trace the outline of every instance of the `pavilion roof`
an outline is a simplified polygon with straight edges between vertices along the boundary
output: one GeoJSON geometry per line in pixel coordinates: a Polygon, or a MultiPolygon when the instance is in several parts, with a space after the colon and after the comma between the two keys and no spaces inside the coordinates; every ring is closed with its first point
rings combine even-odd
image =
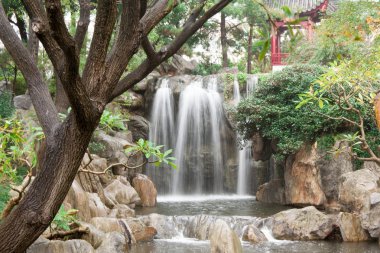
{"type": "MultiPolygon", "coordinates": [[[[282,6],[286,6],[290,8],[291,11],[295,13],[300,14],[313,11],[318,9],[326,0],[264,0],[264,4],[273,9],[281,9],[282,6]]],[[[327,12],[331,12],[336,10],[336,5],[337,0],[328,0],[327,12]]]]}

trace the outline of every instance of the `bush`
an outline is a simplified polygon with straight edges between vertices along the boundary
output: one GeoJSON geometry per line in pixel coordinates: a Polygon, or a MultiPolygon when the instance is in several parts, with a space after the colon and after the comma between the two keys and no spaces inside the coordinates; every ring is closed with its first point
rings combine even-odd
{"type": "Polygon", "coordinates": [[[7,91],[3,91],[5,92],[0,92],[0,118],[7,118],[11,117],[14,111],[14,108],[12,100],[12,96],[11,92],[7,91]]]}
{"type": "MultiPolygon", "coordinates": [[[[307,105],[296,110],[298,95],[309,89],[311,84],[325,71],[320,66],[314,65],[295,65],[285,68],[279,72],[275,72],[270,75],[260,77],[259,84],[256,92],[239,104],[237,114],[238,128],[242,135],[248,139],[256,132],[260,132],[263,137],[277,141],[278,153],[284,155],[295,153],[300,148],[303,143],[315,141],[317,137],[327,133],[333,132],[341,126],[342,121],[333,121],[313,111],[307,105]]],[[[335,109],[328,107],[314,109],[326,114],[334,115],[335,109]]]]}

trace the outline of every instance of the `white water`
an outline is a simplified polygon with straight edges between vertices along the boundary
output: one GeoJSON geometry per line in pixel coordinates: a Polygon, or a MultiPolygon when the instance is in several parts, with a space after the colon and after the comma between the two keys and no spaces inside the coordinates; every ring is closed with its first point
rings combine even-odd
{"type": "Polygon", "coordinates": [[[239,200],[250,199],[255,200],[255,197],[246,195],[247,196],[241,195],[180,195],[176,196],[169,195],[165,196],[158,196],[156,200],[160,203],[179,202],[203,202],[207,201],[224,200],[239,200]]]}
{"type": "MultiPolygon", "coordinates": [[[[161,82],[160,87],[157,91],[154,100],[151,115],[151,120],[149,136],[150,141],[157,145],[164,145],[164,150],[166,150],[174,148],[175,131],[174,106],[174,100],[172,92],[169,86],[169,79],[162,79],[161,82]]],[[[168,193],[172,190],[170,189],[171,173],[172,169],[168,166],[163,164],[158,168],[150,165],[146,173],[155,183],[158,190],[162,193],[168,193]]]]}
{"type": "Polygon", "coordinates": [[[235,106],[237,106],[241,99],[239,83],[237,77],[238,76],[235,76],[233,86],[233,101],[235,106]]]}
{"type": "Polygon", "coordinates": [[[258,83],[258,76],[256,75],[249,75],[247,79],[246,92],[246,96],[248,96],[252,94],[256,88],[256,87],[258,83]]]}
{"type": "Polygon", "coordinates": [[[251,177],[252,161],[252,142],[250,141],[246,143],[243,149],[239,151],[239,168],[238,173],[237,194],[241,195],[248,194],[249,194],[250,191],[249,186],[252,179],[251,177]]]}
{"type": "Polygon", "coordinates": [[[177,138],[175,153],[178,170],[173,172],[173,194],[200,194],[208,192],[219,193],[223,193],[223,174],[224,166],[221,148],[221,137],[220,130],[222,127],[224,117],[221,97],[217,90],[216,79],[212,79],[204,90],[202,80],[194,81],[181,92],[179,103],[179,112],[177,138]]]}

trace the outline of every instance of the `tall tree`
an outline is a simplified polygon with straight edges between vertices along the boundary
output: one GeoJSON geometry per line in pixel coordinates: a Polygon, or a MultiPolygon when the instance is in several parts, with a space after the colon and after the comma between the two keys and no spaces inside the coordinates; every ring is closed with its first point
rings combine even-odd
{"type": "MultiPolygon", "coordinates": [[[[221,0],[211,6],[206,6],[207,0],[200,0],[183,25],[181,31],[174,39],[156,52],[148,38],[150,32],[179,2],[175,0],[159,0],[155,1],[137,0],[121,0],[120,24],[116,31],[117,37],[111,41],[118,15],[117,0],[97,0],[94,32],[83,72],[80,71],[80,52],[88,26],[79,21],[74,37],[70,33],[65,23],[61,0],[45,0],[43,5],[40,1],[24,0],[23,4],[32,22],[32,28],[46,51],[59,77],[72,109],[65,120],[61,123],[53,100],[39,70],[30,53],[23,44],[13,29],[4,11],[3,6],[0,2],[0,38],[26,79],[32,102],[46,138],[46,145],[41,157],[38,174],[20,202],[0,224],[0,252],[24,252],[48,226],[58,211],[74,179],[91,137],[98,123],[106,105],[116,97],[128,90],[145,77],[161,63],[171,57],[207,20],[220,11],[233,0],[221,0]],[[148,57],[135,69],[123,78],[121,78],[130,60],[141,45],[148,57]]],[[[79,0],[89,5],[91,0],[79,0]]]]}

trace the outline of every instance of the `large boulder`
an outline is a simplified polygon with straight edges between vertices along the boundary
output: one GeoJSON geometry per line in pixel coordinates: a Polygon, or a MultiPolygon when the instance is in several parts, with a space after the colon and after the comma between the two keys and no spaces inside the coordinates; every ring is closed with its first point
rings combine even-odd
{"type": "Polygon", "coordinates": [[[203,215],[196,215],[198,216],[191,217],[184,231],[184,235],[185,234],[189,237],[196,238],[200,240],[209,240],[210,238],[210,231],[212,231],[214,225],[217,218],[215,216],[203,215]]]}
{"type": "Polygon", "coordinates": [[[72,240],[64,241],[56,240],[48,241],[42,240],[38,240],[28,248],[27,253],[82,253],[95,253],[94,248],[87,241],[83,240],[79,240],[75,239],[77,240],[72,240]]]}
{"type": "Polygon", "coordinates": [[[137,115],[132,115],[127,123],[128,125],[128,127],[132,133],[134,143],[140,139],[144,139],[144,140],[148,139],[149,131],[149,121],[144,118],[144,117],[137,115]]]}
{"type": "Polygon", "coordinates": [[[317,155],[317,151],[315,145],[306,145],[297,152],[295,156],[291,156],[287,158],[284,175],[285,183],[285,192],[286,200],[288,204],[298,205],[302,206],[309,205],[321,206],[327,201],[321,185],[321,178],[319,169],[316,165],[317,155]]]}
{"type": "Polygon", "coordinates": [[[267,239],[265,235],[254,225],[251,225],[247,226],[243,233],[242,240],[251,242],[252,243],[258,243],[260,242],[267,241],[267,239]]]}
{"type": "Polygon", "coordinates": [[[356,212],[366,212],[370,210],[371,206],[371,200],[373,204],[376,200],[377,193],[380,193],[380,188],[378,184],[380,177],[380,168],[375,163],[371,162],[364,162],[363,169],[352,172],[346,173],[342,175],[339,185],[339,199],[340,203],[347,211],[356,212]]]}
{"type": "Polygon", "coordinates": [[[371,237],[376,238],[380,237],[380,204],[377,204],[369,210],[365,211],[362,212],[360,216],[362,227],[368,231],[371,237]]]}
{"type": "Polygon", "coordinates": [[[125,178],[124,178],[120,176],[115,180],[104,189],[105,196],[112,201],[115,205],[120,204],[128,205],[130,206],[134,206],[135,204],[140,202],[140,199],[137,192],[136,191],[125,178]]]}
{"type": "Polygon", "coordinates": [[[156,188],[154,184],[149,178],[148,176],[141,174],[137,174],[133,177],[132,182],[132,186],[134,187],[138,194],[141,200],[141,206],[146,207],[152,207],[156,206],[157,202],[157,192],[156,188]]]}
{"type": "Polygon", "coordinates": [[[31,99],[29,95],[18,95],[20,96],[15,96],[13,100],[14,105],[16,109],[29,110],[32,105],[32,103],[31,99]]]}
{"type": "Polygon", "coordinates": [[[286,204],[285,193],[284,184],[284,180],[278,179],[274,179],[260,186],[259,187],[256,196],[257,201],[267,203],[286,204]]]}
{"type": "Polygon", "coordinates": [[[368,232],[363,229],[361,225],[360,217],[356,214],[341,212],[338,216],[337,220],[337,224],[339,227],[342,237],[343,241],[353,242],[360,241],[365,241],[370,239],[368,232]]]}
{"type": "Polygon", "coordinates": [[[339,193],[339,181],[341,176],[346,173],[353,171],[353,164],[350,152],[350,150],[345,142],[337,141],[334,146],[336,148],[340,148],[341,152],[337,154],[332,155],[326,160],[326,152],[319,151],[318,155],[320,158],[318,159],[316,164],[320,171],[322,187],[327,199],[330,203],[334,203],[338,201],[339,193]]]}
{"type": "Polygon", "coordinates": [[[82,235],[81,239],[82,239],[88,242],[96,249],[101,245],[105,236],[105,233],[91,224],[90,223],[80,222],[80,225],[85,228],[88,232],[82,235]]]}
{"type": "Polygon", "coordinates": [[[173,216],[167,216],[154,213],[147,216],[143,216],[140,218],[144,223],[146,226],[150,226],[155,228],[157,232],[157,236],[156,237],[160,239],[169,239],[171,238],[179,235],[176,231],[176,223],[174,219],[178,219],[177,218],[173,218],[173,216]]]}
{"type": "Polygon", "coordinates": [[[111,232],[106,234],[100,246],[96,249],[96,253],[118,253],[127,252],[128,248],[125,238],[121,233],[117,232],[111,232]]]}
{"type": "Polygon", "coordinates": [[[326,238],[333,230],[333,219],[319,211],[313,206],[309,206],[301,209],[292,209],[288,210],[275,214],[272,218],[272,231],[273,235],[276,239],[293,240],[322,240],[326,238]]]}
{"type": "Polygon", "coordinates": [[[211,231],[210,232],[210,236],[211,252],[214,253],[240,253],[242,252],[242,248],[240,240],[236,234],[234,230],[232,230],[224,220],[218,219],[215,223],[211,231]]]}

